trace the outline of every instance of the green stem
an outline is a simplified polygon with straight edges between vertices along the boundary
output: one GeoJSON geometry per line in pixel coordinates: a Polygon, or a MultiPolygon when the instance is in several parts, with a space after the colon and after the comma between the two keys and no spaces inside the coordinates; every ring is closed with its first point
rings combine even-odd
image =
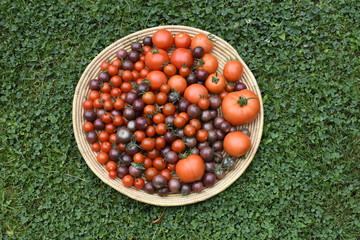
{"type": "Polygon", "coordinates": [[[238,101],[237,101],[240,106],[244,106],[247,105],[248,101],[248,100],[253,99],[257,99],[253,97],[247,98],[246,98],[242,96],[240,96],[238,101]]]}

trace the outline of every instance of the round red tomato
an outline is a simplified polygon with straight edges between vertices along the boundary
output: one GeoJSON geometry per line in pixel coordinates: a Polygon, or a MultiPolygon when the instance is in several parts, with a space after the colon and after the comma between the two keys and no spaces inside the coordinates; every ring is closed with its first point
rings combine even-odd
{"type": "Polygon", "coordinates": [[[238,126],[243,124],[252,122],[257,116],[260,110],[260,102],[257,96],[251,90],[245,89],[240,91],[228,93],[224,98],[222,102],[222,110],[223,116],[227,121],[233,125],[238,126]]]}
{"type": "Polygon", "coordinates": [[[218,67],[218,60],[214,55],[210,54],[204,54],[204,56],[200,59],[203,60],[199,62],[199,67],[197,68],[198,70],[202,69],[206,70],[209,74],[214,73],[217,71],[218,67]]]}
{"type": "Polygon", "coordinates": [[[176,49],[175,49],[171,56],[170,61],[171,63],[175,65],[177,69],[180,69],[181,66],[186,64],[189,69],[192,65],[193,63],[193,59],[192,52],[188,49],[182,48],[178,48],[176,49]]]}
{"type": "Polygon", "coordinates": [[[162,29],[154,33],[154,34],[152,37],[152,41],[154,46],[161,49],[167,50],[171,48],[173,44],[174,40],[172,35],[168,30],[162,29]]]}
{"type": "Polygon", "coordinates": [[[226,63],[224,67],[223,72],[225,79],[230,82],[235,82],[239,81],[243,74],[243,67],[241,63],[238,61],[234,60],[226,63]]]}
{"type": "Polygon", "coordinates": [[[196,155],[191,155],[186,158],[178,161],[175,168],[176,174],[179,178],[182,181],[186,183],[190,183],[201,179],[204,174],[205,170],[205,165],[203,160],[200,156],[196,155]]]}
{"type": "Polygon", "coordinates": [[[207,98],[209,94],[208,91],[203,85],[199,84],[192,84],[186,88],[184,93],[184,97],[191,103],[196,104],[201,97],[205,97],[207,98]]]}
{"type": "Polygon", "coordinates": [[[191,49],[193,49],[198,46],[203,48],[205,53],[207,53],[211,52],[214,46],[213,42],[204,34],[203,33],[199,33],[192,39],[191,44],[191,49]]]}
{"type": "Polygon", "coordinates": [[[156,49],[147,53],[145,57],[145,65],[151,70],[161,70],[163,69],[166,62],[169,62],[169,57],[167,52],[161,49],[156,49]]]}
{"type": "Polygon", "coordinates": [[[174,36],[174,44],[176,48],[189,48],[191,43],[191,39],[190,35],[189,35],[185,33],[179,33],[174,36]]]}
{"type": "Polygon", "coordinates": [[[224,76],[220,74],[214,73],[212,74],[210,74],[206,80],[205,83],[206,88],[212,93],[220,93],[224,91],[226,84],[226,82],[224,76]]]}
{"type": "Polygon", "coordinates": [[[181,93],[183,93],[187,87],[187,82],[185,78],[179,75],[173,75],[168,81],[168,85],[173,89],[181,93]]]}
{"type": "Polygon", "coordinates": [[[163,84],[167,82],[167,78],[165,74],[161,71],[157,71],[151,71],[147,76],[147,78],[150,82],[150,86],[152,90],[158,91],[163,84]]]}
{"type": "Polygon", "coordinates": [[[251,146],[251,142],[249,136],[239,131],[235,131],[230,133],[229,133],[225,136],[223,146],[224,144],[224,149],[227,154],[234,157],[239,157],[243,155],[249,150],[251,146]]]}

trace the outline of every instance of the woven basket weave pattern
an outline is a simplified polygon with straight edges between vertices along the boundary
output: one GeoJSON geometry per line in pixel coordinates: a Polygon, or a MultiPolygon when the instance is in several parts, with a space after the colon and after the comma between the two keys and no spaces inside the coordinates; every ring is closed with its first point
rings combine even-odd
{"type": "Polygon", "coordinates": [[[115,180],[108,178],[108,173],[104,166],[97,162],[96,157],[96,153],[91,150],[90,145],[87,141],[85,135],[82,130],[82,125],[84,124],[82,103],[89,91],[88,82],[92,79],[96,78],[100,71],[99,67],[102,62],[110,59],[114,59],[116,51],[123,48],[129,51],[131,43],[142,39],[146,36],[152,36],[154,32],[160,29],[167,29],[174,35],[180,32],[186,33],[193,37],[199,33],[209,34],[208,32],[195,28],[183,26],[162,26],[151,28],[136,32],[125,37],[117,41],[106,48],[88,65],[81,77],[76,88],[73,101],[73,122],[74,134],[80,151],[87,164],[94,173],[104,182],[113,188],[133,199],[150,204],[162,206],[179,206],[203,201],[223,191],[239,178],[251,162],[255,154],[260,142],[263,128],[263,108],[260,90],[252,73],[233,47],[222,39],[213,35],[214,47],[212,54],[216,56],[219,62],[218,73],[222,73],[222,70],[226,62],[230,59],[237,59],[244,65],[244,73],[241,81],[245,83],[248,89],[252,91],[259,97],[261,106],[260,112],[258,116],[252,123],[241,126],[246,127],[251,131],[251,140],[252,144],[251,148],[244,158],[239,158],[234,169],[227,173],[225,178],[218,181],[212,188],[206,188],[200,193],[194,193],[184,196],[180,194],[170,194],[165,197],[161,197],[156,194],[150,195],[143,191],[132,188],[127,188],[122,185],[121,179],[117,178],[115,180]]]}

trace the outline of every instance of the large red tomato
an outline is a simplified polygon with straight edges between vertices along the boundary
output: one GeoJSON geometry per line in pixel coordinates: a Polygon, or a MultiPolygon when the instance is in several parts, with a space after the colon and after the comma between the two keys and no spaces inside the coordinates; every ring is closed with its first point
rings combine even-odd
{"type": "Polygon", "coordinates": [[[179,33],[174,36],[174,44],[176,48],[189,48],[191,43],[191,39],[190,35],[189,35],[185,33],[179,33]]]}
{"type": "Polygon", "coordinates": [[[251,146],[251,142],[249,136],[239,131],[236,131],[229,133],[225,136],[224,143],[224,149],[227,154],[234,157],[239,157],[243,155],[249,150],[251,146]]]}
{"type": "Polygon", "coordinates": [[[168,81],[168,85],[173,89],[181,93],[183,93],[185,90],[187,86],[187,83],[185,78],[179,75],[173,75],[168,81]]]}
{"type": "Polygon", "coordinates": [[[222,104],[222,110],[223,116],[227,121],[233,125],[238,126],[243,124],[252,122],[257,116],[260,110],[260,102],[257,96],[251,91],[247,89],[239,91],[228,93],[224,98],[222,104]]]}
{"type": "Polygon", "coordinates": [[[182,48],[178,48],[176,49],[175,49],[171,56],[170,61],[173,64],[178,68],[176,69],[180,69],[181,66],[186,64],[189,69],[192,65],[193,63],[193,59],[192,52],[188,49],[182,48]]]}
{"type": "Polygon", "coordinates": [[[207,53],[211,52],[214,46],[213,42],[204,34],[203,33],[199,33],[192,39],[191,44],[191,49],[193,49],[198,46],[202,47],[203,48],[205,53],[207,53]]]}
{"type": "Polygon", "coordinates": [[[203,160],[200,156],[196,155],[191,155],[186,158],[181,160],[177,163],[175,168],[176,174],[179,178],[179,179],[185,183],[190,183],[199,180],[203,177],[205,169],[205,165],[203,160]]]}
{"type": "Polygon", "coordinates": [[[145,65],[151,70],[161,70],[163,69],[165,64],[169,61],[169,57],[167,52],[161,49],[154,49],[146,54],[145,57],[145,65]]]}
{"type": "Polygon", "coordinates": [[[200,61],[199,64],[198,70],[202,69],[206,70],[209,74],[214,73],[217,71],[218,67],[218,60],[214,55],[210,54],[204,54],[204,55],[200,61]]]}
{"type": "Polygon", "coordinates": [[[241,63],[238,61],[234,60],[226,63],[224,67],[223,72],[225,79],[230,82],[235,82],[239,81],[242,76],[243,72],[243,67],[241,63]]]}
{"type": "Polygon", "coordinates": [[[154,70],[156,71],[151,71],[147,76],[147,78],[150,82],[150,86],[152,90],[158,91],[163,84],[167,82],[167,78],[165,74],[161,71],[160,71],[154,70]]]}
{"type": "Polygon", "coordinates": [[[203,97],[207,98],[209,94],[208,91],[203,85],[199,84],[192,84],[186,88],[184,93],[184,97],[191,103],[196,104],[199,100],[202,96],[203,97]]]}
{"type": "Polygon", "coordinates": [[[158,48],[160,48],[166,50],[170,49],[172,46],[174,41],[172,35],[168,30],[162,29],[154,33],[154,34],[152,37],[152,41],[154,46],[158,48]]]}

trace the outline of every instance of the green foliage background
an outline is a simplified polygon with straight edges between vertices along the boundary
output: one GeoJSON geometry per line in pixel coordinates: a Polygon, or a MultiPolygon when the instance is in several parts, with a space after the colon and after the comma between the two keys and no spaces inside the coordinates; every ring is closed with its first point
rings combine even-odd
{"type": "Polygon", "coordinates": [[[359,85],[359,35],[359,1],[222,1],[207,0],[165,1],[19,1],[0,0],[0,7],[0,193],[0,239],[93,239],[97,238],[118,239],[355,239],[360,236],[359,207],[359,85]],[[167,208],[162,222],[149,224],[161,215],[163,208],[136,202],[122,195],[101,182],[88,168],[78,151],[72,131],[71,112],[72,96],[79,78],[87,65],[105,47],[120,38],[144,28],[169,24],[179,24],[201,28],[221,37],[234,46],[253,72],[263,93],[265,116],[264,135],[255,159],[244,175],[224,192],[204,202],[188,206],[167,208]]]}

